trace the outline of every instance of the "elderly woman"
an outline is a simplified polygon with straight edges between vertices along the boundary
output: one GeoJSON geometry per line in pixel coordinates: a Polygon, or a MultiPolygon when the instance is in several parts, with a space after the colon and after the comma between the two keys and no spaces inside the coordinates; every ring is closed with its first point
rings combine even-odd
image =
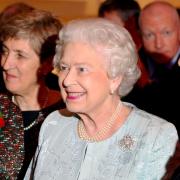
{"type": "Polygon", "coordinates": [[[25,12],[10,18],[1,25],[0,30],[0,39],[2,43],[1,65],[3,69],[3,76],[6,88],[10,93],[10,99],[21,111],[12,112],[15,110],[8,105],[4,117],[8,116],[8,113],[13,113],[19,115],[23,120],[23,124],[15,124],[23,127],[23,133],[18,132],[17,136],[13,136],[14,140],[18,142],[18,146],[10,146],[8,141],[13,141],[7,135],[14,128],[13,124],[5,124],[6,127],[0,132],[3,138],[1,138],[1,144],[5,144],[1,147],[0,158],[4,163],[0,164],[0,179],[17,179],[15,175],[11,174],[11,165],[17,163],[15,157],[13,160],[12,155],[18,158],[20,152],[23,156],[23,165],[18,163],[18,166],[13,166],[16,175],[21,168],[20,174],[18,176],[19,179],[22,179],[35,152],[37,146],[40,127],[45,118],[49,113],[62,107],[63,103],[59,92],[49,89],[45,84],[45,77],[52,69],[52,62],[55,51],[56,40],[60,29],[62,26],[60,22],[48,12],[37,10],[33,10],[29,12],[25,12]],[[23,151],[16,151],[16,147],[20,146],[23,147],[23,151]],[[14,155],[12,153],[13,150],[14,155]],[[23,154],[24,150],[25,154],[23,154]]]}
{"type": "Polygon", "coordinates": [[[59,37],[60,41],[57,46],[57,51],[54,61],[55,67],[59,68],[59,83],[63,99],[67,106],[67,110],[56,111],[48,116],[41,129],[39,143],[36,154],[24,179],[47,180],[95,180],[136,179],[141,180],[150,179],[160,179],[165,172],[165,166],[168,160],[174,152],[178,137],[175,127],[171,124],[160,118],[145,112],[137,108],[133,105],[121,101],[120,97],[125,95],[132,89],[140,74],[137,64],[137,56],[135,46],[128,32],[123,28],[104,19],[90,19],[86,20],[78,20],[67,24],[60,32],[59,37]]]}

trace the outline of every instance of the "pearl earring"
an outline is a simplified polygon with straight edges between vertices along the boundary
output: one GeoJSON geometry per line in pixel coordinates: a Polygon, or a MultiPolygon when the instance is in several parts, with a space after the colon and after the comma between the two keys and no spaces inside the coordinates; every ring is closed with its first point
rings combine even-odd
{"type": "Polygon", "coordinates": [[[111,96],[112,95],[114,94],[114,90],[111,89],[110,92],[111,96]]]}

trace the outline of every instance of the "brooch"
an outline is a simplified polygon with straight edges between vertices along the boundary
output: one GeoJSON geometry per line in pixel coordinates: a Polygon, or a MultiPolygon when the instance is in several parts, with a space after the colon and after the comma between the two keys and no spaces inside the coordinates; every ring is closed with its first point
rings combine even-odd
{"type": "Polygon", "coordinates": [[[127,135],[123,136],[124,137],[120,140],[119,140],[118,144],[121,149],[121,150],[125,152],[126,151],[131,151],[135,146],[135,142],[136,142],[134,138],[133,137],[129,135],[127,135]]]}

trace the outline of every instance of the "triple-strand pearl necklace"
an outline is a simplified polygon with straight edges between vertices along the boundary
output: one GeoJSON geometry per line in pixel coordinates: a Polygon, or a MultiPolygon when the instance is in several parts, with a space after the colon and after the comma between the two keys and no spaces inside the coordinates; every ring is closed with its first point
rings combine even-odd
{"type": "Polygon", "coordinates": [[[82,120],[79,120],[78,125],[78,129],[79,137],[84,140],[92,142],[97,142],[102,140],[103,138],[111,128],[117,119],[121,111],[122,107],[122,103],[120,101],[116,108],[114,112],[110,118],[107,122],[105,126],[93,136],[89,136],[86,131],[83,123],[82,120]]]}

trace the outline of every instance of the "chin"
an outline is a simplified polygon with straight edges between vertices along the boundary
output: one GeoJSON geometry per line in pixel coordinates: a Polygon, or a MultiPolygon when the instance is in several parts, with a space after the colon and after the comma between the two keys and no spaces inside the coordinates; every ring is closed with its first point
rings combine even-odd
{"type": "Polygon", "coordinates": [[[76,113],[83,112],[84,111],[84,107],[82,107],[78,104],[70,104],[66,103],[66,108],[71,112],[76,113]]]}
{"type": "Polygon", "coordinates": [[[20,91],[17,89],[20,89],[15,86],[10,85],[6,84],[5,85],[7,90],[13,94],[17,94],[16,93],[20,91]]]}

